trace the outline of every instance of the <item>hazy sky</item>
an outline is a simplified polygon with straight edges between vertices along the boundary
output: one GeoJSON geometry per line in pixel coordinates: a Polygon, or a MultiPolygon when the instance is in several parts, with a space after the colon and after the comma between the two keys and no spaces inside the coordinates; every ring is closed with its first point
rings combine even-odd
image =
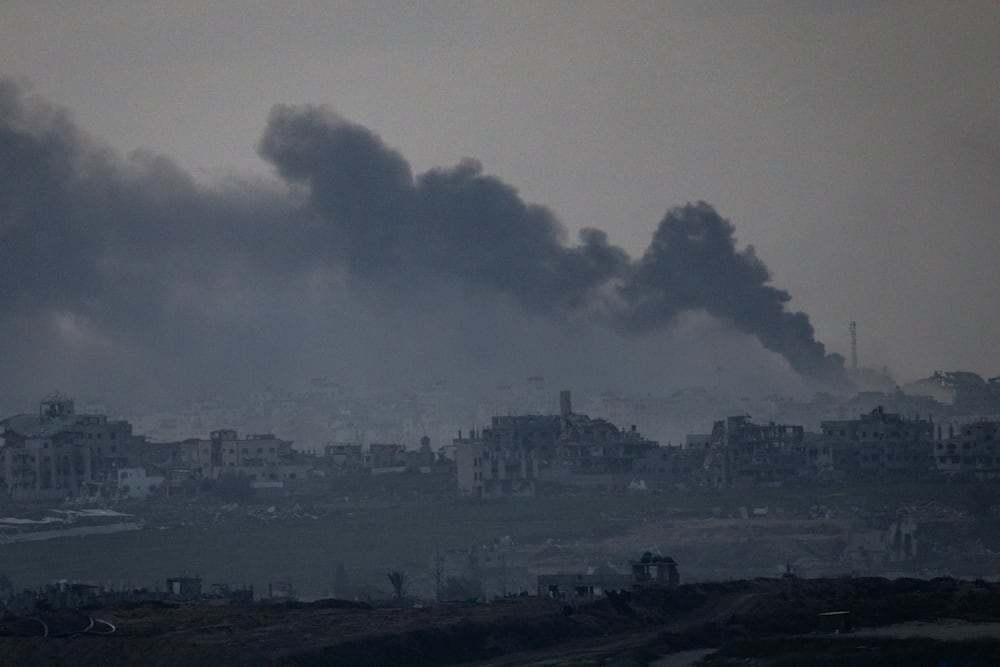
{"type": "Polygon", "coordinates": [[[172,157],[204,187],[274,177],[274,168],[256,150],[274,104],[326,104],[350,122],[371,129],[418,173],[471,157],[529,201],[549,208],[575,239],[579,229],[598,228],[633,257],[641,256],[667,209],[704,199],[733,224],[740,248],[751,245],[772,273],[774,285],[791,293],[790,308],[807,312],[827,350],[848,356],[848,321],[858,321],[860,363],[889,367],[905,380],[955,368],[1000,375],[998,286],[1000,281],[1000,2],[693,3],[469,2],[178,2],[5,2],[0,9],[0,71],[71,114],[74,125],[123,156],[137,148],[172,157]]]}

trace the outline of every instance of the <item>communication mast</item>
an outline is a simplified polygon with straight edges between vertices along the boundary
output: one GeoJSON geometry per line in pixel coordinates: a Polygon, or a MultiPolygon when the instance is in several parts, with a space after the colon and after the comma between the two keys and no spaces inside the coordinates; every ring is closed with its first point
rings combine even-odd
{"type": "Polygon", "coordinates": [[[852,372],[856,374],[858,369],[857,350],[857,339],[856,322],[852,320],[849,325],[851,341],[850,343],[851,347],[850,349],[851,355],[851,366],[852,372]]]}

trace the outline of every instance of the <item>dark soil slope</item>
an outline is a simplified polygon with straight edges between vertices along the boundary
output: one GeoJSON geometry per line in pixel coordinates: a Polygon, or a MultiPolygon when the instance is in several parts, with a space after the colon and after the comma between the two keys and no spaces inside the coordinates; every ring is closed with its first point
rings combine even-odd
{"type": "MultiPolygon", "coordinates": [[[[891,580],[869,578],[836,580],[766,579],[687,585],[672,589],[651,588],[613,596],[573,609],[546,598],[526,598],[480,605],[444,605],[415,609],[376,608],[340,601],[279,605],[198,603],[182,604],[150,603],[0,617],[0,664],[217,666],[222,665],[431,665],[473,663],[506,664],[644,664],[665,653],[699,647],[723,647],[715,659],[743,660],[764,649],[772,638],[788,638],[817,631],[819,612],[850,610],[855,626],[877,627],[900,622],[943,618],[1000,622],[1000,585],[952,580],[891,580]]],[[[887,655],[905,643],[885,641],[887,655]]],[[[976,655],[985,645],[969,648],[976,655]]]]}

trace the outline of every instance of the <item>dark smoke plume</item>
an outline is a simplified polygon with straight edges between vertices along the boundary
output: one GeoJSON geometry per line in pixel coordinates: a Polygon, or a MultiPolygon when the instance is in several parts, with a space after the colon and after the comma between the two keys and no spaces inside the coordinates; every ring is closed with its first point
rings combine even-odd
{"type": "MultiPolygon", "coordinates": [[[[477,321],[451,313],[462,305],[456,290],[475,300],[500,300],[540,322],[603,325],[628,334],[657,331],[685,312],[705,311],[751,334],[801,374],[829,381],[843,380],[843,359],[825,353],[804,314],[786,312],[788,294],[769,285],[769,271],[750,249],[736,250],[732,226],[705,203],[670,211],[641,260],[632,260],[600,230],[584,230],[574,245],[550,210],[525,202],[511,186],[487,174],[475,160],[414,175],[407,161],[367,129],[316,107],[275,107],[260,141],[259,154],[273,165],[284,182],[246,182],[210,187],[202,186],[167,158],[139,152],[124,159],[95,144],[73,124],[66,112],[51,107],[9,81],[0,79],[0,282],[4,296],[0,327],[8,352],[0,370],[5,377],[70,376],[72,363],[81,378],[108,373],[107,385],[133,386],[136,376],[184,387],[195,378],[230,376],[244,382],[257,381],[240,373],[253,365],[265,375],[298,361],[297,370],[310,369],[318,354],[333,354],[347,365],[370,353],[379,363],[387,350],[405,361],[424,352],[425,343],[383,333],[385,319],[365,324],[368,310],[438,307],[436,314],[412,325],[424,337],[443,322],[455,331],[435,333],[443,359],[457,346],[493,335],[515,354],[521,324],[512,321],[503,307],[492,307],[492,321],[478,304],[467,308],[477,321]],[[363,343],[381,339],[380,352],[365,352],[363,343]]],[[[543,350],[560,344],[531,339],[529,345],[543,350]]],[[[473,347],[473,359],[492,354],[473,347]]]]}
{"type": "Polygon", "coordinates": [[[274,110],[260,144],[260,154],[274,164],[283,178],[307,185],[311,209],[323,220],[325,241],[339,260],[346,263],[354,276],[368,280],[384,280],[391,275],[412,286],[425,279],[452,280],[509,297],[531,312],[578,310],[591,302],[593,291],[624,272],[629,262],[625,252],[608,244],[604,232],[584,229],[579,247],[566,247],[564,229],[547,209],[525,203],[511,186],[484,174],[479,163],[467,159],[451,169],[434,169],[413,179],[408,163],[365,128],[346,122],[324,109],[279,107],[274,110]]]}
{"type": "Polygon", "coordinates": [[[638,262],[621,292],[628,306],[627,325],[636,330],[650,330],[668,324],[681,312],[694,309],[703,309],[713,316],[733,323],[740,329],[757,337],[764,347],[783,356],[798,373],[840,384],[846,380],[843,357],[836,354],[827,355],[822,343],[816,341],[808,316],[801,312],[791,313],[784,306],[791,299],[787,292],[768,285],[770,274],[766,266],[756,255],[752,246],[737,251],[732,225],[705,202],[670,210],[657,229],[649,247],[638,262]]]}
{"type": "Polygon", "coordinates": [[[764,347],[783,356],[798,373],[838,384],[845,380],[842,356],[826,354],[805,314],[787,312],[788,292],[769,286],[770,272],[751,247],[737,251],[732,225],[704,202],[669,211],[642,258],[634,263],[599,230],[583,230],[579,246],[566,247],[562,227],[546,209],[524,203],[510,186],[483,174],[479,164],[468,160],[453,168],[433,170],[413,180],[407,163],[365,128],[347,123],[322,109],[280,107],[273,112],[259,149],[284,177],[308,185],[311,207],[329,224],[331,243],[340,247],[355,272],[365,276],[372,271],[451,279],[483,287],[511,297],[529,311],[604,313],[620,330],[647,331],[669,325],[682,312],[702,309],[756,337],[764,347]],[[621,301],[606,303],[608,287],[618,286],[621,301]]]}

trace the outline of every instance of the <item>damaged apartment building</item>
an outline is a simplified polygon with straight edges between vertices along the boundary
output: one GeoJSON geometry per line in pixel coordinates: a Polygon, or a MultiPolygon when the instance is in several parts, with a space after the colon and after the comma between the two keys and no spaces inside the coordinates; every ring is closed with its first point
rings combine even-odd
{"type": "Polygon", "coordinates": [[[454,439],[459,494],[466,497],[491,498],[512,495],[530,495],[534,493],[535,483],[543,474],[558,471],[581,474],[608,473],[632,473],[636,460],[644,458],[659,447],[658,443],[643,438],[634,427],[624,430],[604,420],[572,413],[570,391],[560,392],[560,415],[493,416],[490,428],[470,431],[467,437],[454,439]]]}
{"type": "Polygon", "coordinates": [[[887,412],[880,406],[867,413],[860,415],[858,419],[821,422],[821,435],[814,440],[823,448],[819,455],[830,457],[819,462],[818,469],[828,466],[834,478],[857,479],[913,478],[927,475],[932,471],[933,459],[934,423],[930,420],[917,417],[909,418],[897,413],[887,412]]]}
{"type": "Polygon", "coordinates": [[[144,444],[144,439],[133,435],[131,424],[125,421],[116,421],[99,414],[77,414],[73,400],[58,393],[41,400],[37,414],[20,414],[0,421],[0,436],[4,440],[0,455],[0,474],[7,494],[15,500],[35,500],[58,499],[94,490],[89,488],[115,484],[117,480],[116,470],[127,466],[144,444]]]}
{"type": "MultiPolygon", "coordinates": [[[[802,426],[770,423],[755,425],[747,415],[731,417],[715,422],[711,434],[688,435],[686,451],[700,460],[700,466],[691,467],[690,482],[704,486],[735,487],[778,485],[814,480],[829,480],[915,478],[927,476],[933,469],[934,425],[929,419],[910,418],[877,408],[854,419],[822,421],[820,433],[806,433],[802,426]]],[[[939,443],[939,450],[949,445],[939,443]]]]}
{"type": "Polygon", "coordinates": [[[689,451],[703,452],[700,468],[693,470],[695,480],[702,485],[724,487],[743,487],[782,484],[801,476],[804,459],[804,428],[800,426],[770,423],[761,425],[753,423],[748,415],[741,415],[714,422],[711,434],[689,436],[687,442],[689,451]]]}

